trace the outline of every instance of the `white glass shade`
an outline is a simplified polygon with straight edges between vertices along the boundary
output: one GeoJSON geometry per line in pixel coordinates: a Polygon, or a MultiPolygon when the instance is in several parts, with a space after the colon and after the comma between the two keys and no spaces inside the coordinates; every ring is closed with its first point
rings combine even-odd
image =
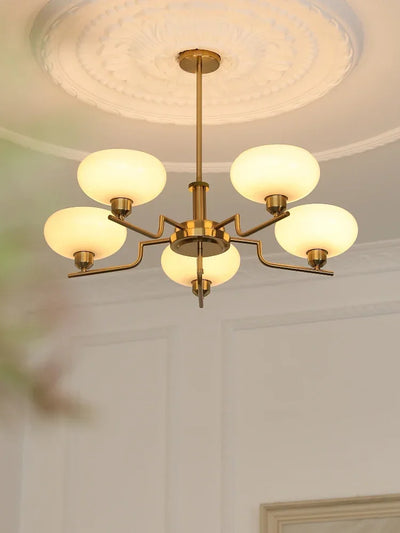
{"type": "Polygon", "coordinates": [[[290,216],[276,223],[275,228],[275,235],[278,242],[285,250],[294,255],[301,257],[307,257],[307,251],[318,248],[326,250],[329,257],[334,257],[346,251],[355,242],[358,232],[358,226],[354,217],[346,210],[336,206],[324,204],[308,204],[295,207],[289,210],[290,216]]]}
{"type": "Polygon", "coordinates": [[[149,202],[161,193],[166,183],[166,172],[162,163],[155,157],[144,152],[124,149],[110,149],[92,153],[83,160],[78,168],[78,182],[83,191],[90,197],[103,204],[109,204],[113,198],[124,197],[132,200],[134,206],[149,202]]]}
{"type": "Polygon", "coordinates": [[[126,240],[127,232],[126,228],[108,220],[109,211],[101,208],[87,207],[74,207],[60,210],[51,215],[47,220],[44,227],[44,234],[47,244],[57,253],[65,257],[72,258],[75,252],[82,251],[94,252],[96,261],[97,260],[111,255],[120,249],[126,240]]]}
{"type": "Polygon", "coordinates": [[[289,203],[304,197],[312,191],[318,183],[320,175],[320,170],[318,162],[309,152],[302,148],[294,146],[277,144],[254,147],[243,152],[236,158],[232,164],[230,173],[233,186],[241,195],[253,201],[263,203],[266,196],[277,194],[286,195],[289,203]]]}
{"type": "MultiPolygon", "coordinates": [[[[224,253],[214,256],[203,258],[203,269],[204,271],[203,278],[211,281],[213,287],[221,284],[232,278],[236,273],[240,265],[240,255],[237,249],[231,244],[230,248],[224,253]]],[[[175,252],[169,246],[164,249],[161,258],[161,264],[165,273],[169,278],[177,283],[187,286],[191,286],[191,282],[197,278],[197,258],[182,255],[175,252]]]]}

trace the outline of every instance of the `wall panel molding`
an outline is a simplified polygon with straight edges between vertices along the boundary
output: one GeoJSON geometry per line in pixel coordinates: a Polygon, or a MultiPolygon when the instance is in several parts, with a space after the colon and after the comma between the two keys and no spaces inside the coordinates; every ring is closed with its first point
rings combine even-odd
{"type": "MultiPolygon", "coordinates": [[[[250,316],[245,316],[238,319],[223,320],[221,324],[223,343],[222,355],[221,390],[221,424],[222,438],[221,452],[222,464],[221,469],[222,475],[221,490],[222,512],[222,533],[239,533],[236,521],[237,495],[244,488],[237,485],[237,466],[236,459],[238,455],[237,444],[237,435],[240,430],[237,425],[236,415],[239,405],[239,401],[237,392],[240,375],[235,363],[235,357],[246,357],[246,353],[238,354],[235,339],[237,334],[244,331],[252,331],[275,328],[277,333],[271,333],[271,338],[277,339],[276,335],[283,335],[288,334],[288,329],[279,332],[279,329],[304,324],[316,324],[316,334],[318,328],[317,324],[324,322],[347,321],[360,318],[379,317],[390,315],[400,315],[400,299],[383,302],[364,303],[292,312],[281,312],[277,314],[270,314],[250,316]]],[[[357,347],[354,339],[349,339],[349,349],[364,349],[361,339],[357,347]]],[[[384,349],[389,349],[387,342],[383,342],[384,349]]],[[[266,346],[266,352],[271,351],[266,346]]]]}
{"type": "MultiPolygon", "coordinates": [[[[74,489],[73,480],[70,476],[71,456],[72,446],[76,445],[73,434],[80,430],[78,425],[83,424],[82,429],[86,430],[86,422],[65,420],[45,426],[33,416],[26,424],[24,439],[24,451],[21,508],[21,521],[19,533],[39,533],[46,530],[44,524],[51,523],[50,530],[56,533],[72,533],[76,531],[74,524],[73,509],[70,494],[74,489]],[[40,466],[40,482],[53,488],[45,502],[36,489],[39,479],[38,470],[40,466]],[[49,439],[54,444],[48,449],[49,439]]],[[[114,360],[116,352],[121,345],[143,341],[166,341],[166,354],[160,353],[160,357],[166,356],[165,397],[163,404],[165,412],[164,445],[165,453],[165,472],[164,497],[165,507],[156,511],[164,516],[164,533],[173,533],[176,529],[177,511],[174,496],[177,492],[176,484],[179,473],[171,467],[176,461],[176,430],[179,423],[179,403],[176,397],[179,386],[180,374],[176,359],[178,338],[174,329],[155,326],[147,329],[127,330],[116,330],[116,323],[110,322],[108,331],[104,326],[102,332],[75,335],[71,338],[65,337],[65,342],[73,349],[71,359],[72,365],[74,359],[83,362],[88,355],[87,348],[96,350],[96,347],[110,347],[110,361],[114,360]]],[[[88,509],[88,513],[97,511],[93,509],[88,509]]],[[[73,378],[69,377],[67,381],[73,382],[73,378]]],[[[126,353],[127,359],[131,355],[126,353]]]]}

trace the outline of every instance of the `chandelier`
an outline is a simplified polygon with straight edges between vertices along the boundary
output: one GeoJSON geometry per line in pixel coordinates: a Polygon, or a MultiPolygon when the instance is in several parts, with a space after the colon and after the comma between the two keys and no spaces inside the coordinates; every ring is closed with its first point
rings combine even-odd
{"type": "Polygon", "coordinates": [[[211,288],[227,281],[235,275],[240,265],[240,256],[237,249],[232,243],[253,246],[261,263],[267,267],[315,274],[332,276],[334,272],[322,269],[329,258],[341,254],[353,244],[357,236],[357,222],[349,212],[339,207],[325,204],[312,204],[297,206],[288,211],[286,204],[303,198],[315,188],[320,176],[319,165],[315,158],[304,149],[289,145],[268,145],[251,148],[240,154],[232,164],[230,174],[233,187],[246,198],[265,205],[270,217],[259,225],[247,230],[242,229],[240,215],[235,214],[219,222],[207,219],[206,197],[209,186],[203,179],[202,166],[202,75],[218,70],[221,60],[220,55],[210,50],[192,49],[177,54],[177,61],[184,71],[196,74],[196,180],[188,185],[193,199],[193,219],[179,222],[160,214],[156,233],[131,224],[126,220],[134,206],[146,203],[161,194],[166,182],[166,172],[162,163],[152,155],[140,151],[120,149],[104,150],[89,154],[78,167],[78,181],[83,191],[98,202],[111,206],[111,214],[105,209],[89,207],[75,207],[60,210],[51,215],[45,224],[44,233],[48,246],[61,255],[73,259],[78,271],[67,275],[71,278],[132,269],[142,262],[145,246],[166,245],[161,257],[161,265],[167,276],[176,282],[191,287],[201,308],[211,288]],[[289,253],[307,259],[309,267],[270,262],[263,257],[262,242],[248,237],[273,224],[278,243],[289,253]],[[139,242],[137,258],[132,263],[104,268],[92,268],[95,261],[111,255],[121,248],[127,236],[127,228],[148,238],[139,242]],[[167,224],[174,229],[169,237],[164,237],[167,224]],[[225,230],[231,223],[234,229],[233,236],[225,230]]]}

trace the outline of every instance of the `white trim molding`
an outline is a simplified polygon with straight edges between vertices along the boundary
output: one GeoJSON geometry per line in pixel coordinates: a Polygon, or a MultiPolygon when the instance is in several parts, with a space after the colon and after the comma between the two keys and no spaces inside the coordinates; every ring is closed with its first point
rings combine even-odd
{"type": "MultiPolygon", "coordinates": [[[[61,158],[77,161],[82,161],[90,152],[84,151],[69,147],[54,144],[22,134],[0,126],[0,138],[4,140],[34,151],[61,158]]],[[[318,161],[327,161],[359,154],[400,140],[400,127],[396,127],[374,136],[356,142],[314,153],[314,155],[318,161]]],[[[163,162],[168,172],[181,173],[191,173],[195,171],[195,162],[168,161],[170,162],[163,162]]],[[[208,173],[228,173],[232,162],[204,162],[203,167],[204,171],[208,173]]]]}
{"type": "Polygon", "coordinates": [[[356,497],[352,498],[291,502],[287,503],[263,504],[260,507],[260,533],[281,533],[284,529],[285,525],[291,525],[291,532],[296,524],[336,522],[347,520],[361,520],[379,518],[400,517],[400,494],[389,494],[391,495],[356,497]]]}

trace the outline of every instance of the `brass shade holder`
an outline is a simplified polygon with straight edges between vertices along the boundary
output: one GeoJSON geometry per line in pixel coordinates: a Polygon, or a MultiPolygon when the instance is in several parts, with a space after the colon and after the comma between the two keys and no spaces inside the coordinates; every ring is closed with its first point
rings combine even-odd
{"type": "Polygon", "coordinates": [[[313,268],[317,270],[319,270],[326,264],[327,260],[328,253],[326,250],[322,249],[312,249],[307,251],[308,264],[313,268]]]}
{"type": "Polygon", "coordinates": [[[287,205],[287,200],[288,200],[287,196],[279,194],[270,195],[265,197],[266,207],[267,211],[275,217],[280,215],[286,211],[287,205]]]}
{"type": "Polygon", "coordinates": [[[113,214],[118,218],[122,220],[131,214],[133,202],[131,199],[123,197],[118,197],[111,200],[111,210],[113,214]]]}
{"type": "Polygon", "coordinates": [[[206,195],[209,189],[209,184],[203,181],[202,170],[202,75],[216,71],[220,67],[221,58],[218,53],[201,49],[185,50],[177,55],[177,61],[183,71],[196,74],[196,180],[188,185],[192,196],[193,218],[183,222],[178,222],[164,215],[159,216],[158,228],[155,233],[132,224],[124,220],[132,211],[132,200],[123,197],[111,199],[112,214],[108,219],[150,239],[139,242],[137,258],[132,263],[98,269],[89,270],[93,264],[94,256],[91,252],[76,252],[75,263],[80,271],[68,275],[73,278],[83,276],[131,269],[137,267],[142,261],[145,246],[169,244],[173,251],[179,254],[197,258],[197,277],[191,281],[193,294],[198,298],[199,308],[204,306],[203,300],[210,292],[212,280],[203,279],[203,258],[217,255],[227,251],[231,242],[256,246],[257,257],[263,265],[272,268],[332,276],[333,272],[322,269],[327,259],[327,252],[322,249],[312,249],[307,254],[310,267],[304,267],[270,262],[263,257],[261,240],[248,239],[247,237],[267,227],[271,226],[290,215],[286,209],[287,199],[286,195],[274,194],[265,197],[266,209],[273,217],[248,230],[241,230],[240,214],[235,214],[219,222],[208,220],[206,212],[206,195]],[[166,223],[174,228],[174,232],[167,238],[163,238],[166,223]],[[226,225],[233,223],[236,236],[232,236],[224,230],[226,225]]]}
{"type": "Polygon", "coordinates": [[[83,273],[85,273],[93,266],[95,254],[93,252],[87,251],[79,251],[74,253],[74,261],[77,268],[83,273]]]}
{"type": "MultiPolygon", "coordinates": [[[[211,286],[211,281],[204,279],[202,280],[203,292],[203,296],[205,297],[210,294],[211,286]]],[[[192,284],[192,292],[197,298],[199,295],[199,284],[198,279],[196,279],[191,282],[192,284]]]]}

